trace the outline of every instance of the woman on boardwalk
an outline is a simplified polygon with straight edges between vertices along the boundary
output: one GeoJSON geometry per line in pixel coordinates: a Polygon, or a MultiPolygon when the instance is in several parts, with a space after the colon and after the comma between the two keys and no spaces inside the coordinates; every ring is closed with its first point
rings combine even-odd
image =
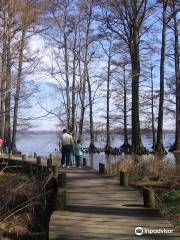
{"type": "Polygon", "coordinates": [[[84,150],[81,144],[80,145],[80,140],[77,140],[77,143],[74,150],[75,155],[76,167],[80,167],[82,164],[82,159],[84,151],[84,150]]]}

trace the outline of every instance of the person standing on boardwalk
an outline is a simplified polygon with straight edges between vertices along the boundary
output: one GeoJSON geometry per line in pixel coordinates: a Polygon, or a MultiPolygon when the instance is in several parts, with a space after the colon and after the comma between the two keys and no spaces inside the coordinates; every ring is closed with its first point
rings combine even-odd
{"type": "Polygon", "coordinates": [[[77,143],[74,150],[75,155],[76,167],[80,167],[82,164],[82,155],[83,157],[84,150],[81,144],[80,145],[80,140],[77,140],[77,143]]]}
{"type": "Polygon", "coordinates": [[[65,130],[64,128],[63,133],[60,143],[61,151],[62,152],[61,165],[64,167],[66,163],[66,167],[68,167],[68,169],[71,163],[71,154],[73,150],[73,139],[71,135],[69,134],[68,133],[66,129],[65,130]]]}
{"type": "Polygon", "coordinates": [[[7,145],[7,141],[8,140],[4,139],[2,148],[3,152],[3,153],[7,154],[9,152],[8,143],[7,145]]]}
{"type": "Polygon", "coordinates": [[[4,142],[3,138],[0,137],[0,154],[1,154],[3,150],[3,146],[4,142]]]}

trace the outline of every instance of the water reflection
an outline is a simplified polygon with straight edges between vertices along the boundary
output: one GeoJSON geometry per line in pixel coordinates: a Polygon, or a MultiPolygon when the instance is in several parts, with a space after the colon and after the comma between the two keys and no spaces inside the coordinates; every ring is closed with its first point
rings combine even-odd
{"type": "Polygon", "coordinates": [[[106,154],[102,152],[101,153],[97,154],[99,153],[89,153],[85,154],[85,158],[86,157],[88,161],[88,165],[97,170],[98,170],[99,166],[100,161],[101,162],[106,164],[107,162],[112,161],[114,162],[117,161],[121,160],[123,157],[122,155],[116,155],[106,154]]]}

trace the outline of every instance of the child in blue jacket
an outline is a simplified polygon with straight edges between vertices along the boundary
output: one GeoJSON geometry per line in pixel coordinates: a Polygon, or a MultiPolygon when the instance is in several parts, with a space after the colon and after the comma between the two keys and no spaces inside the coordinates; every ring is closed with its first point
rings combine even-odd
{"type": "Polygon", "coordinates": [[[75,146],[74,150],[75,156],[76,166],[79,167],[82,165],[82,159],[84,151],[84,150],[81,144],[80,145],[80,140],[77,140],[77,144],[75,146]]]}

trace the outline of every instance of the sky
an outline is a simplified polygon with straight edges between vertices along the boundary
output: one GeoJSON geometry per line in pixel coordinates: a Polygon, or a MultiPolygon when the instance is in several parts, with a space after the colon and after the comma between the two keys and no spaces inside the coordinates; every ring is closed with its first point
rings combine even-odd
{"type": "MultiPolygon", "coordinates": [[[[30,48],[34,51],[38,50],[41,57],[41,63],[39,67],[37,72],[27,77],[33,80],[38,86],[38,92],[31,97],[31,102],[32,106],[29,114],[35,118],[32,122],[33,126],[31,130],[36,130],[40,131],[45,130],[59,130],[58,121],[57,117],[50,115],[47,116],[47,111],[43,110],[43,108],[50,110],[54,108],[60,104],[60,100],[57,96],[57,94],[53,88],[49,86],[51,83],[55,83],[55,80],[46,73],[48,66],[51,66],[52,61],[51,56],[51,50],[45,46],[44,41],[41,36],[37,35],[31,39],[30,48]]],[[[164,129],[174,129],[174,120],[166,118],[164,122],[164,129]]],[[[159,69],[158,66],[155,70],[154,74],[156,77],[156,83],[159,77],[159,69]]],[[[101,103],[97,107],[102,110],[103,108],[101,103]]],[[[102,115],[102,112],[99,112],[99,116],[102,115]]],[[[103,64],[101,61],[101,68],[103,64]]],[[[104,101],[98,101],[102,103],[104,101]]],[[[100,122],[101,121],[99,117],[100,122]]]]}

